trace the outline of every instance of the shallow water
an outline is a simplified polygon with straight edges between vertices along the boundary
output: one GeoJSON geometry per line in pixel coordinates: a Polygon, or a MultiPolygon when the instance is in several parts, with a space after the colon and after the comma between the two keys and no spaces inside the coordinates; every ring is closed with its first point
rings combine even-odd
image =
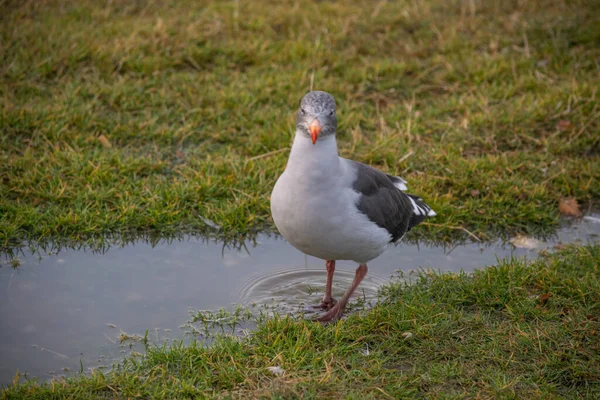
{"type": "MultiPolygon", "coordinates": [[[[240,304],[273,304],[279,309],[294,311],[306,304],[317,304],[321,296],[325,278],[324,262],[304,255],[278,237],[259,236],[255,244],[246,243],[246,249],[228,248],[219,243],[192,237],[178,241],[163,241],[153,245],[141,242],[122,247],[112,247],[103,254],[82,250],[63,250],[55,254],[33,254],[26,252],[19,256],[20,266],[13,269],[4,258],[0,270],[0,384],[10,383],[17,370],[42,380],[71,371],[88,371],[120,359],[127,350],[118,344],[120,332],[142,335],[147,331],[154,343],[182,336],[180,326],[189,319],[188,310],[213,309],[240,304]]],[[[536,250],[516,249],[510,245],[470,243],[450,248],[401,244],[392,248],[369,264],[369,274],[356,293],[368,300],[375,298],[378,288],[399,271],[406,272],[426,267],[441,271],[469,271],[495,263],[497,259],[512,255],[533,258],[538,250],[562,243],[599,241],[600,214],[592,214],[590,219],[583,219],[574,224],[565,223],[554,239],[543,243],[536,250]]],[[[334,281],[334,296],[340,297],[354,276],[355,263],[342,261],[337,263],[334,281]]]]}

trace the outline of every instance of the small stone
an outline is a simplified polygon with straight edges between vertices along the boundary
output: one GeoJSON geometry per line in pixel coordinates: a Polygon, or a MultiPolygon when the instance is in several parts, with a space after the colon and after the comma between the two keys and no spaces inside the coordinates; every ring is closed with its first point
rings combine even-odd
{"type": "Polygon", "coordinates": [[[270,367],[267,367],[267,371],[268,369],[273,375],[278,376],[282,376],[285,372],[285,370],[279,366],[274,366],[270,367]]]}
{"type": "Polygon", "coordinates": [[[404,332],[402,335],[403,338],[407,340],[411,338],[414,335],[410,332],[404,332]]]}
{"type": "Polygon", "coordinates": [[[510,242],[513,246],[517,248],[534,249],[540,246],[541,242],[533,238],[522,235],[517,235],[517,236],[513,238],[510,242]]]}

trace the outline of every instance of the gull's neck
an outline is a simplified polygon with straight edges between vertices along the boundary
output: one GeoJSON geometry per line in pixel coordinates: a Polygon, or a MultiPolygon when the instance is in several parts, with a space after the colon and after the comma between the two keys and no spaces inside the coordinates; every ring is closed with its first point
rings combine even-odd
{"type": "Polygon", "coordinates": [[[319,169],[317,170],[332,172],[339,168],[340,162],[338,155],[337,143],[334,135],[328,135],[318,139],[314,146],[312,140],[297,130],[292,146],[287,167],[288,170],[319,169]]]}

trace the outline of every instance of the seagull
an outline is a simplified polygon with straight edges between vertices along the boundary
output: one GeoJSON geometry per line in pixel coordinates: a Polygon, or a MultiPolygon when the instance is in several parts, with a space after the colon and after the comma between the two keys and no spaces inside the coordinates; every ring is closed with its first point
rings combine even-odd
{"type": "Polygon", "coordinates": [[[325,292],[319,308],[327,311],[316,320],[325,323],[340,319],[350,297],[367,274],[367,263],[382,254],[389,244],[398,242],[412,228],[428,217],[437,215],[420,197],[406,193],[406,181],[399,177],[388,175],[365,164],[339,157],[336,139],[337,118],[335,100],[331,94],[321,91],[311,91],[303,97],[296,118],[296,132],[286,168],[275,184],[271,196],[271,211],[274,222],[282,236],[293,246],[304,253],[324,260],[327,272],[325,292]],[[352,260],[359,264],[352,283],[338,303],[332,296],[332,282],[337,260],[352,260]]]}

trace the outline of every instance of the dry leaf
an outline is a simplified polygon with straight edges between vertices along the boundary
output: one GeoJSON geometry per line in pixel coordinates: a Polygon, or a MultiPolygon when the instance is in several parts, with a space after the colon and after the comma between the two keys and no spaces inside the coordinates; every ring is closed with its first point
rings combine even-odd
{"type": "Polygon", "coordinates": [[[557,128],[562,131],[566,131],[574,129],[572,123],[568,120],[560,120],[557,125],[557,128]]]}
{"type": "Polygon", "coordinates": [[[480,195],[480,191],[476,189],[472,189],[470,193],[472,197],[478,197],[480,195]]]}
{"type": "Polygon", "coordinates": [[[103,147],[107,148],[111,148],[112,146],[107,137],[103,134],[99,136],[98,139],[103,146],[103,147]]]}
{"type": "Polygon", "coordinates": [[[538,297],[539,302],[543,305],[545,305],[547,302],[552,296],[552,294],[550,293],[544,293],[538,297]]]}
{"type": "Polygon", "coordinates": [[[533,238],[522,235],[517,235],[517,236],[510,241],[510,242],[513,246],[517,248],[534,249],[540,246],[541,242],[533,238]]]}
{"type": "Polygon", "coordinates": [[[576,199],[572,197],[573,198],[568,198],[560,200],[559,205],[559,210],[561,214],[571,216],[580,217],[582,214],[580,210],[576,199]]]}
{"type": "Polygon", "coordinates": [[[414,335],[410,332],[404,332],[402,335],[403,338],[405,339],[409,339],[414,335]]]}

